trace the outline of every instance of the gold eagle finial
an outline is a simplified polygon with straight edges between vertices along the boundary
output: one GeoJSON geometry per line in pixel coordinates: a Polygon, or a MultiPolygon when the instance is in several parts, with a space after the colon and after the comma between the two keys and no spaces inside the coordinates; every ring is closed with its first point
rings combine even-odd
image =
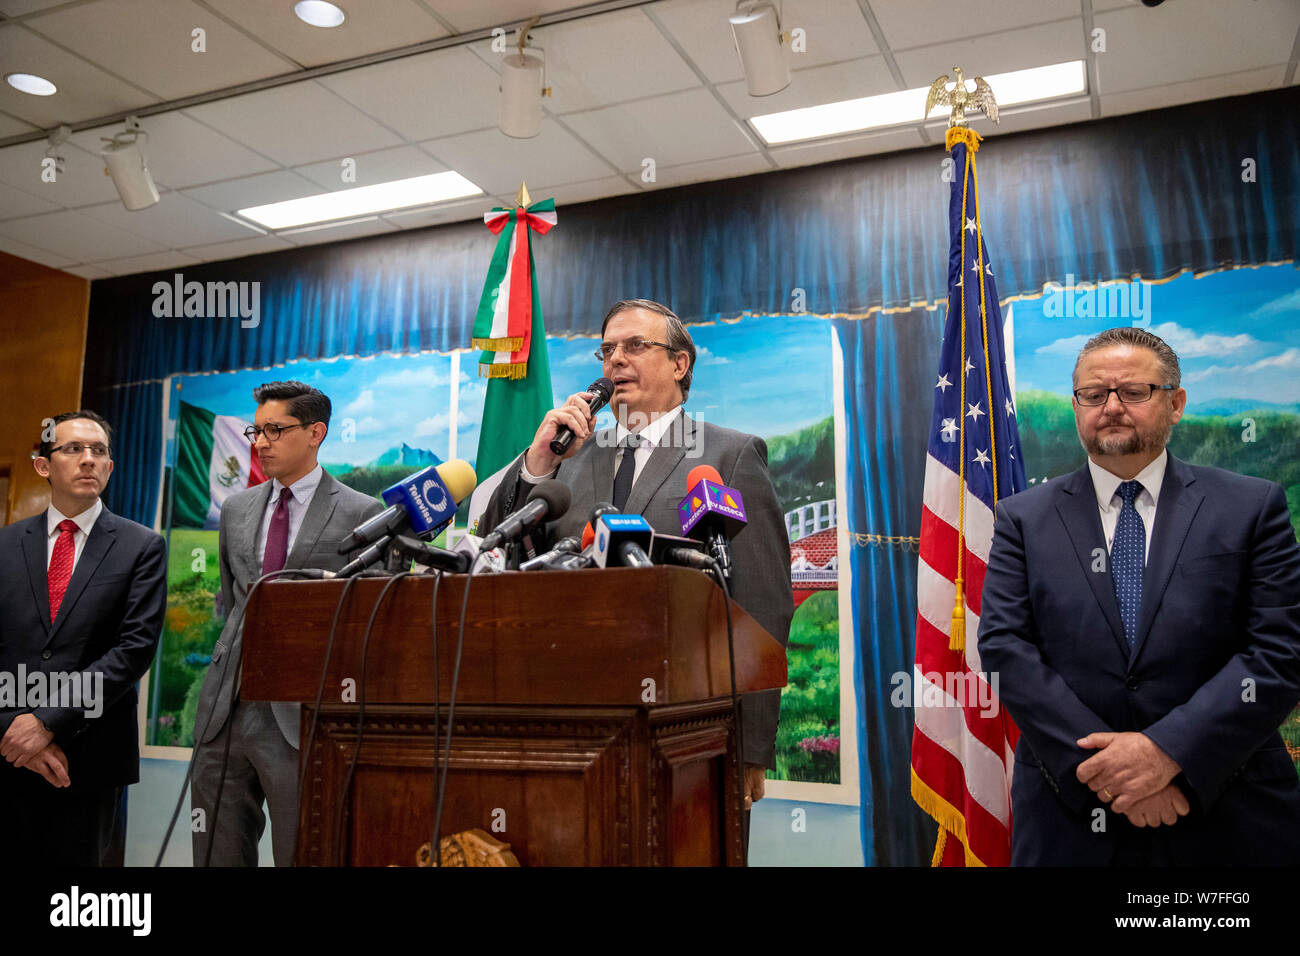
{"type": "Polygon", "coordinates": [[[961,68],[954,67],[956,82],[951,90],[946,87],[951,78],[946,74],[938,78],[932,83],[926,100],[925,119],[934,108],[941,106],[951,106],[949,128],[966,125],[965,112],[969,110],[982,110],[995,124],[999,123],[998,110],[992,89],[983,77],[975,77],[974,82],[975,88],[973,92],[966,88],[961,68]]]}

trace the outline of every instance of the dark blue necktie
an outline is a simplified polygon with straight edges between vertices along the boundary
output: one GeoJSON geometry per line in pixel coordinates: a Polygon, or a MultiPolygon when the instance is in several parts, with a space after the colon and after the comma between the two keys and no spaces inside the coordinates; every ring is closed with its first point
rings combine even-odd
{"type": "Polygon", "coordinates": [[[1142,597],[1142,582],[1145,560],[1145,527],[1135,508],[1135,501],[1143,486],[1138,481],[1127,481],[1120,484],[1118,491],[1123,503],[1116,526],[1111,553],[1112,576],[1127,641],[1131,648],[1135,642],[1142,597]]]}
{"type": "Polygon", "coordinates": [[[641,444],[641,440],[637,434],[629,433],[620,444],[624,449],[621,461],[615,476],[612,498],[612,504],[620,511],[624,508],[629,497],[634,482],[635,466],[635,450],[641,444]]]}

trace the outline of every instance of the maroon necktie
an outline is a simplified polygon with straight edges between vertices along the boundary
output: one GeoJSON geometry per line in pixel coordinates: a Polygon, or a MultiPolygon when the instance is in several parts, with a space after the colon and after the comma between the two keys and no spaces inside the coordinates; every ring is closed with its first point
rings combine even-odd
{"type": "Polygon", "coordinates": [[[289,513],[288,502],[294,498],[291,491],[286,485],[282,489],[271,519],[264,554],[262,569],[262,575],[283,569],[287,558],[289,529],[289,513]]]}
{"type": "Polygon", "coordinates": [[[51,623],[55,620],[68,586],[73,569],[75,550],[74,533],[79,527],[73,519],[64,519],[57,526],[60,532],[59,536],[54,546],[48,570],[48,589],[51,623]]]}

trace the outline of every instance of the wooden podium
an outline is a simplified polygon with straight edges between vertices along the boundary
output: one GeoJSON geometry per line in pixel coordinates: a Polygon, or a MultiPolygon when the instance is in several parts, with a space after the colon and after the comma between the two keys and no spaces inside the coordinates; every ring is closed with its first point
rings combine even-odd
{"type": "MultiPolygon", "coordinates": [[[[475,575],[470,587],[441,834],[478,828],[507,843],[523,865],[741,865],[743,861],[736,783],[737,748],[730,693],[725,597],[715,581],[698,571],[672,567],[475,575]]],[[[301,802],[297,865],[413,865],[433,830],[435,732],[441,759],[466,577],[447,575],[436,589],[440,729],[434,709],[433,577],[407,577],[392,585],[375,618],[365,666],[363,741],[347,793],[342,793],[357,740],[364,632],[386,579],[358,579],[342,607],[312,747],[301,802]]],[[[300,744],[305,749],[331,626],[345,581],[268,581],[246,609],[241,698],[304,703],[300,744]]],[[[785,649],[733,601],[737,692],[780,688],[786,684],[785,649]]]]}

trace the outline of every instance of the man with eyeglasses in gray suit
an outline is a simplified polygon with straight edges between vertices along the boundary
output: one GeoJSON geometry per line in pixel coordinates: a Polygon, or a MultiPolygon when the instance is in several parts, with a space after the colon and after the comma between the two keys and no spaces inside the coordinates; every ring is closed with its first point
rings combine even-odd
{"type": "Polygon", "coordinates": [[[379,501],[342,485],[318,464],[318,451],[328,432],[332,403],[322,392],[298,381],[265,383],[252,393],[258,408],[248,433],[268,481],[228,497],[221,511],[219,541],[222,596],[227,618],[200,693],[195,724],[195,753],[191,793],[192,809],[202,811],[192,839],[195,866],[257,866],[258,844],[265,825],[264,802],[270,813],[275,865],[291,866],[298,821],[299,705],[239,700],[237,690],[244,606],[253,583],[264,574],[287,568],[341,569],[348,557],[337,554],[338,546],[354,528],[383,509],[379,501]]]}

